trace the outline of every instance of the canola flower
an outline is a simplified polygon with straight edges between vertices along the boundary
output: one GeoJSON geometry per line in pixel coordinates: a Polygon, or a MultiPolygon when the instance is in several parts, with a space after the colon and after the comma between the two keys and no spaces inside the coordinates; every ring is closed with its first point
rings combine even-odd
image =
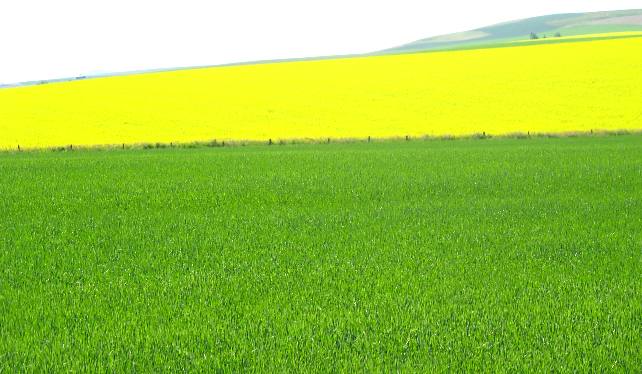
{"type": "Polygon", "coordinates": [[[495,135],[522,132],[540,133],[600,130],[629,130],[642,128],[642,37],[606,40],[487,49],[207,68],[92,79],[0,90],[0,148],[6,149],[77,145],[224,140],[241,140],[347,138],[414,136],[467,135],[484,132],[495,135]]]}

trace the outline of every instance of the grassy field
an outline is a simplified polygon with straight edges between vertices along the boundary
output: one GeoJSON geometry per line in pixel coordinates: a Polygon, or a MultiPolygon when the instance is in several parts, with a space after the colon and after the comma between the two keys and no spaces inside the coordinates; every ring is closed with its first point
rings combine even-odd
{"type": "MultiPolygon", "coordinates": [[[[335,371],[385,370],[456,371],[636,372],[642,367],[642,136],[615,136],[549,139],[503,139],[187,149],[6,153],[0,156],[0,372],[55,371],[177,372],[190,370],[335,371]]],[[[114,79],[37,88],[44,91],[113,84],[114,79]]],[[[176,73],[165,78],[194,75],[203,78],[215,71],[176,73]]],[[[595,52],[594,60],[627,64],[595,52]]],[[[130,84],[146,82],[150,76],[123,79],[130,84]]],[[[607,96],[599,88],[606,81],[596,81],[595,97],[607,96]]],[[[587,110],[578,117],[605,115],[587,110]]],[[[554,74],[536,64],[541,74],[554,74]]]]}
{"type": "Polygon", "coordinates": [[[0,90],[0,148],[9,149],[75,145],[204,141],[327,138],[465,135],[485,132],[491,134],[642,129],[642,73],[642,37],[624,39],[473,50],[211,68],[83,80],[0,90]]]}
{"type": "Polygon", "coordinates": [[[624,32],[595,33],[585,33],[577,35],[569,35],[557,37],[551,36],[544,38],[540,37],[539,39],[533,40],[527,37],[517,40],[511,41],[514,43],[533,43],[537,44],[539,42],[544,43],[548,42],[552,43],[557,42],[572,42],[580,40],[604,40],[634,37],[642,37],[642,31],[628,31],[624,32]]]}

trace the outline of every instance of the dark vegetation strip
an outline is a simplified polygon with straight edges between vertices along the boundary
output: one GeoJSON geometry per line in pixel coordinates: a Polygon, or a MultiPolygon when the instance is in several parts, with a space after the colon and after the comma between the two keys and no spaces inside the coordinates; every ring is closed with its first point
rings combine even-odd
{"type": "Polygon", "coordinates": [[[476,139],[521,139],[544,138],[584,137],[593,136],[616,136],[640,134],[642,130],[631,129],[623,130],[599,130],[556,132],[517,132],[499,135],[483,132],[467,135],[437,135],[409,136],[383,137],[379,138],[368,136],[363,137],[341,138],[325,137],[321,138],[271,139],[261,141],[253,140],[214,139],[205,141],[183,142],[157,142],[85,145],[68,144],[59,146],[38,148],[34,147],[28,148],[18,145],[14,148],[6,149],[0,149],[0,154],[9,154],[25,152],[47,152],[121,150],[144,149],[183,148],[230,147],[265,145],[271,146],[342,143],[372,143],[406,141],[446,141],[476,139]]]}

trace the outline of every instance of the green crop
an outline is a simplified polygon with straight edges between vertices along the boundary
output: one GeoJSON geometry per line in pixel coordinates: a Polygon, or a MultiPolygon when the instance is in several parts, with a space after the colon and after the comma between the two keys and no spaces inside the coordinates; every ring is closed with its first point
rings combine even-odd
{"type": "Polygon", "coordinates": [[[634,372],[642,369],[642,135],[553,139],[501,139],[108,151],[0,153],[0,372],[31,371],[167,372],[188,371],[459,371],[634,372]]]}

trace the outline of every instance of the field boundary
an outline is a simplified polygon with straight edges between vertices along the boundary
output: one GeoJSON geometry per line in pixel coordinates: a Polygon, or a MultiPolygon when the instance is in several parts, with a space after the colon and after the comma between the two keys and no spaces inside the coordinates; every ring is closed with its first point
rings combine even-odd
{"type": "Polygon", "coordinates": [[[183,142],[151,142],[89,145],[80,145],[70,144],[62,146],[36,147],[28,147],[4,148],[0,149],[0,154],[37,153],[50,152],[101,151],[152,150],[157,149],[175,148],[179,149],[236,147],[253,146],[277,146],[315,144],[377,143],[411,141],[455,141],[459,140],[512,139],[555,138],[590,137],[620,136],[627,135],[642,135],[642,129],[624,129],[620,130],[600,130],[553,132],[515,132],[503,134],[492,134],[484,132],[464,135],[425,135],[413,136],[409,135],[386,137],[350,137],[298,138],[255,140],[214,139],[201,141],[183,142]]]}

